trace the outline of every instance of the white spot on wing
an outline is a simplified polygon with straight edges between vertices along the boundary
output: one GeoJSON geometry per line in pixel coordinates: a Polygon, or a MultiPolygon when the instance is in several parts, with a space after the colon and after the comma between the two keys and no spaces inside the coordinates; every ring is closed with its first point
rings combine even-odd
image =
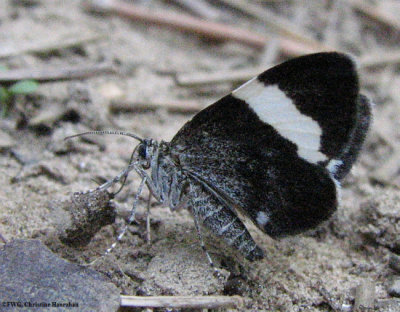
{"type": "Polygon", "coordinates": [[[259,225],[261,226],[265,226],[269,221],[269,217],[267,213],[261,211],[259,212],[258,212],[256,220],[259,225]]]}
{"type": "Polygon", "coordinates": [[[316,163],[328,159],[325,155],[319,151],[320,147],[322,130],[318,123],[310,117],[301,113],[291,99],[282,92],[277,85],[266,86],[261,82],[256,77],[246,83],[232,92],[232,95],[244,101],[249,105],[262,121],[272,126],[282,136],[298,146],[298,155],[304,159],[312,163],[316,163]]]}
{"type": "Polygon", "coordinates": [[[335,184],[336,188],[337,197],[340,202],[341,199],[341,186],[340,181],[334,178],[334,176],[339,166],[341,166],[343,164],[343,160],[333,159],[332,160],[331,159],[326,167],[332,179],[335,184]]]}
{"type": "Polygon", "coordinates": [[[335,174],[338,169],[343,163],[343,161],[342,160],[332,159],[332,161],[331,159],[326,167],[331,174],[335,174]]]}

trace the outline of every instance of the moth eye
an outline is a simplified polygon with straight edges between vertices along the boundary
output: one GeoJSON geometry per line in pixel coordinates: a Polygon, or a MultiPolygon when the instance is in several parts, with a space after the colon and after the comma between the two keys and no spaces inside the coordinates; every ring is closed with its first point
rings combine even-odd
{"type": "Polygon", "coordinates": [[[144,145],[140,145],[138,150],[138,154],[141,158],[146,159],[147,155],[146,147],[144,145]]]}

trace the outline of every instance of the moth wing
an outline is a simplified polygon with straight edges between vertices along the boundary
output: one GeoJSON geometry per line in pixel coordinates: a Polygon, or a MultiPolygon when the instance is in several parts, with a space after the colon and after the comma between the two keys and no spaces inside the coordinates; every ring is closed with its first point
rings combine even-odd
{"type": "Polygon", "coordinates": [[[274,237],[300,232],[313,227],[330,216],[337,206],[337,189],[339,182],[350,169],[361,147],[370,122],[370,105],[366,97],[359,94],[358,78],[354,63],[347,55],[336,53],[318,53],[294,59],[269,69],[200,112],[179,131],[171,141],[171,153],[176,155],[183,169],[194,174],[230,199],[264,231],[274,237]]]}

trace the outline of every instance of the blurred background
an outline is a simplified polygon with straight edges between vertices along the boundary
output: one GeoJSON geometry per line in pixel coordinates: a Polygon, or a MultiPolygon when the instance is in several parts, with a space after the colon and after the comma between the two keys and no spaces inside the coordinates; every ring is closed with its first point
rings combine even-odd
{"type": "Polygon", "coordinates": [[[169,141],[181,126],[197,112],[264,70],[287,59],[309,53],[334,50],[352,54],[358,62],[361,90],[374,101],[374,123],[359,161],[343,185],[343,202],[336,216],[327,224],[310,233],[276,242],[258,234],[258,240],[267,252],[267,261],[251,265],[217,252],[215,256],[230,277],[224,282],[202,280],[211,273],[199,246],[191,219],[185,211],[172,214],[153,203],[154,242],[150,247],[146,245],[142,224],[135,225],[110,261],[101,264],[97,269],[108,274],[121,291],[128,294],[235,294],[250,298],[247,308],[292,311],[349,311],[357,308],[357,289],[367,282],[374,286],[373,306],[384,311],[399,303],[393,298],[400,295],[400,285],[394,263],[398,263],[400,220],[400,134],[398,130],[400,126],[400,1],[327,0],[323,1],[245,0],[142,0],[132,1],[114,0],[72,1],[50,0],[2,0],[0,4],[0,102],[2,115],[0,121],[0,233],[5,239],[38,237],[59,254],[76,262],[101,254],[113,241],[131,204],[139,181],[132,177],[115,202],[119,215],[117,224],[103,229],[88,249],[78,250],[60,245],[52,235],[54,231],[54,202],[68,199],[72,192],[86,190],[115,175],[125,166],[136,143],[122,137],[89,137],[63,142],[65,136],[91,130],[124,129],[140,136],[169,141]]]}

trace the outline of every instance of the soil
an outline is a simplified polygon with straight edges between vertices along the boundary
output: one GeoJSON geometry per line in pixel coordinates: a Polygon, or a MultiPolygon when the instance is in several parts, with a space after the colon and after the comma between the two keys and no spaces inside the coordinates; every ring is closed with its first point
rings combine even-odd
{"type": "MultiPolygon", "coordinates": [[[[71,202],[72,193],[90,189],[118,174],[125,167],[136,144],[132,139],[118,136],[87,137],[63,141],[66,136],[89,130],[110,129],[123,129],[141,136],[168,141],[194,115],[183,110],[174,112],[165,107],[139,109],[129,112],[116,112],[110,109],[111,103],[148,103],[195,102],[205,107],[233,89],[237,85],[229,82],[190,87],[176,85],[175,76],[183,73],[223,71],[265,65],[269,49],[262,51],[236,43],[220,42],[149,25],[144,25],[112,15],[102,15],[85,12],[80,1],[43,0],[29,1],[0,1],[0,51],[6,47],[23,47],[28,44],[89,37],[93,39],[73,46],[38,52],[19,53],[0,59],[0,64],[10,69],[40,69],[104,63],[113,65],[115,73],[97,75],[88,79],[41,83],[35,94],[17,97],[9,115],[0,120],[0,234],[8,241],[18,238],[39,238],[57,254],[73,262],[86,263],[98,259],[93,267],[110,278],[124,295],[239,295],[245,298],[245,311],[353,311],[363,285],[368,283],[374,287],[375,311],[400,311],[393,285],[400,274],[397,256],[400,252],[400,206],[399,141],[399,72],[396,64],[360,69],[362,91],[374,99],[374,124],[359,160],[343,184],[341,204],[335,216],[315,230],[297,236],[274,240],[253,228],[252,234],[265,252],[265,259],[250,263],[206,233],[206,245],[223,277],[215,277],[200,246],[192,218],[186,210],[172,212],[152,201],[151,208],[151,244],[147,244],[145,219],[147,190],[142,193],[136,222],[129,226],[126,235],[109,255],[101,257],[114,241],[124,226],[140,182],[137,175],[131,174],[123,190],[112,200],[117,212],[116,222],[101,228],[86,246],[72,247],[60,242],[60,226],[68,216],[58,208],[71,202]]],[[[310,1],[301,5],[293,1],[255,2],[290,20],[330,45],[360,57],[375,51],[383,51],[398,48],[398,33],[390,27],[371,20],[341,1],[310,1]]],[[[216,5],[221,20],[258,32],[270,32],[262,22],[220,5],[216,5]]],[[[134,1],[138,5],[180,13],[191,14],[167,1],[148,1],[134,1]]],[[[382,9],[400,13],[395,1],[382,1],[382,9]]],[[[279,52],[272,60],[274,64],[288,57],[279,52]]]]}

